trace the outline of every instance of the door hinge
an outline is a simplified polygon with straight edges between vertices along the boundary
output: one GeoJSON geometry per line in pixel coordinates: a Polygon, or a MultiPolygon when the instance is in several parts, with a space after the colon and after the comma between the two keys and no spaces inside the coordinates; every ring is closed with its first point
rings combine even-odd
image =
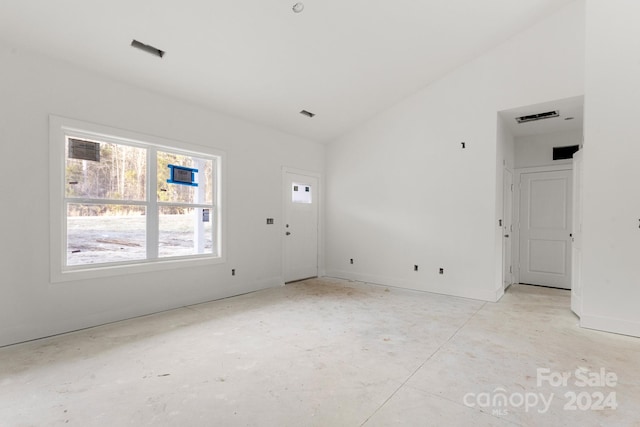
{"type": "Polygon", "coordinates": [[[514,273],[513,272],[513,269],[511,265],[509,270],[510,274],[514,273]]]}
{"type": "Polygon", "coordinates": [[[511,190],[513,193],[514,188],[514,184],[511,184],[511,190]]]}

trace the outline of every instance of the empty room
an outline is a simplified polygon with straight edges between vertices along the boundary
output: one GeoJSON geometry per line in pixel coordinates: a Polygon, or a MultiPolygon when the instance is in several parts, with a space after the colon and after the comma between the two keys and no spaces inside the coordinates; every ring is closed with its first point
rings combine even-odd
{"type": "Polygon", "coordinates": [[[635,117],[640,101],[640,3],[632,0],[480,0],[420,1],[252,0],[232,3],[213,0],[157,1],[5,0],[0,2],[0,155],[2,161],[0,239],[0,426],[640,426],[640,143],[640,121],[635,117]]]}

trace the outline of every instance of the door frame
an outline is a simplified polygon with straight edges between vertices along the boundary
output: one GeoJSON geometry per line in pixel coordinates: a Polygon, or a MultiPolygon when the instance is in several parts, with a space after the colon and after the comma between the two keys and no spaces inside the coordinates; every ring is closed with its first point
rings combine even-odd
{"type": "Polygon", "coordinates": [[[501,231],[502,235],[502,289],[504,293],[508,287],[515,282],[514,259],[514,252],[513,248],[514,242],[514,228],[515,218],[514,214],[515,184],[515,175],[512,169],[505,167],[503,170],[503,212],[502,216],[503,226],[501,231]],[[507,244],[505,234],[509,235],[510,250],[508,254],[510,258],[507,258],[507,252],[506,248],[507,244]],[[507,204],[507,192],[511,192],[511,203],[507,204]],[[510,276],[509,284],[505,285],[507,275],[510,276]],[[507,175],[510,175],[510,184],[508,184],[507,175]],[[506,268],[510,268],[510,273],[506,273],[506,268]],[[507,224],[507,218],[510,218],[510,224],[507,224]]]}
{"type": "MultiPolygon", "coordinates": [[[[514,184],[513,207],[513,218],[514,226],[512,246],[512,262],[514,265],[513,279],[515,283],[520,283],[520,235],[521,211],[520,213],[521,183],[522,174],[545,172],[568,171],[573,171],[573,166],[570,162],[559,165],[543,166],[536,167],[516,168],[514,171],[514,184]]],[[[569,268],[573,268],[570,264],[569,268]]]]}
{"type": "Polygon", "coordinates": [[[317,206],[318,210],[317,231],[317,273],[319,278],[325,275],[324,266],[324,255],[322,249],[324,247],[323,228],[323,190],[322,173],[296,168],[286,166],[282,166],[281,175],[281,192],[282,196],[281,205],[281,219],[280,223],[282,263],[281,261],[281,284],[285,284],[286,259],[285,220],[287,205],[287,201],[290,194],[287,183],[287,174],[289,173],[298,175],[309,176],[317,179],[318,187],[316,193],[317,206]]]}
{"type": "Polygon", "coordinates": [[[584,148],[582,145],[579,151],[574,154],[573,161],[573,206],[572,255],[572,276],[571,299],[571,309],[578,317],[582,317],[582,236],[583,178],[583,162],[584,148]]]}

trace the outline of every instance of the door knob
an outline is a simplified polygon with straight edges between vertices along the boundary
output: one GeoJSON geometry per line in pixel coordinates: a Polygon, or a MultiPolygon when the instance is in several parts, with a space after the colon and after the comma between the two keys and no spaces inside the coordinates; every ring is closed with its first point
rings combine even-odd
{"type": "Polygon", "coordinates": [[[291,235],[291,232],[287,231],[285,234],[288,236],[291,235]]]}

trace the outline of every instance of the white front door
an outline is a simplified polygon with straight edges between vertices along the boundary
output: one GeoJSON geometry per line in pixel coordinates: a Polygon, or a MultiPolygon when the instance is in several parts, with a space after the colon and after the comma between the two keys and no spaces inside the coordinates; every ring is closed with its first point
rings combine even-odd
{"type": "Polygon", "coordinates": [[[520,283],[548,286],[567,289],[571,288],[572,180],[572,170],[558,170],[558,171],[521,173],[520,191],[520,283]]]}
{"type": "Polygon", "coordinates": [[[513,282],[512,255],[512,234],[513,190],[513,176],[512,172],[504,168],[503,208],[503,290],[506,290],[513,282]]]}
{"type": "Polygon", "coordinates": [[[283,232],[284,234],[284,281],[290,282],[318,276],[318,202],[319,198],[318,177],[284,171],[285,218],[283,232]]]}
{"type": "Polygon", "coordinates": [[[571,306],[572,310],[576,315],[581,316],[582,308],[582,286],[581,282],[582,244],[582,160],[583,150],[574,153],[573,160],[573,222],[572,245],[572,285],[571,306]]]}

